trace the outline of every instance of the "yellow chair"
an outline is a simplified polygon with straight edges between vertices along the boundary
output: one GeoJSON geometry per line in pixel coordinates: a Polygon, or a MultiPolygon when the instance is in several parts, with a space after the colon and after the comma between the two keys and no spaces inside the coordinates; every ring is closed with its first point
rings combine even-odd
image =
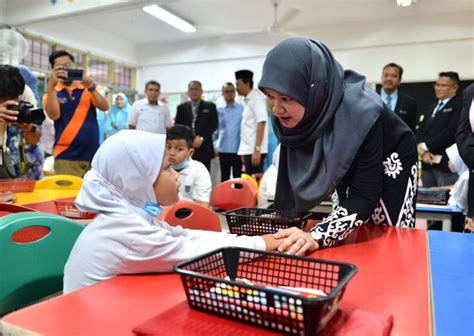
{"type": "Polygon", "coordinates": [[[41,189],[72,190],[79,190],[82,185],[82,178],[76,176],[63,174],[64,175],[59,175],[49,176],[42,179],[36,182],[36,186],[35,189],[41,189]]]}
{"type": "Polygon", "coordinates": [[[254,177],[245,173],[242,173],[241,178],[242,178],[249,181],[250,181],[258,190],[259,186],[257,179],[254,177]]]}

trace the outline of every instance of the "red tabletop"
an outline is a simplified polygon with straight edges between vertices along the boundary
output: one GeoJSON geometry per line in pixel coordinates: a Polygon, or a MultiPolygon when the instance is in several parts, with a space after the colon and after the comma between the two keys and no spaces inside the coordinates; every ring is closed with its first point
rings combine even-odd
{"type": "MultiPolygon", "coordinates": [[[[172,274],[144,275],[119,276],[81,290],[40,303],[5,316],[2,321],[5,332],[13,331],[17,328],[50,335],[82,334],[86,335],[131,335],[134,327],[159,314],[164,315],[162,331],[178,330],[172,324],[192,322],[193,328],[186,328],[186,334],[202,334],[206,330],[220,330],[219,334],[257,334],[260,329],[191,310],[183,303],[185,296],[179,276],[172,274]]],[[[349,284],[340,307],[352,307],[375,312],[386,312],[394,316],[394,325],[392,335],[430,335],[430,305],[426,242],[426,232],[421,230],[366,226],[360,229],[346,245],[318,251],[311,255],[315,257],[349,262],[357,265],[359,271],[349,284]]]]}

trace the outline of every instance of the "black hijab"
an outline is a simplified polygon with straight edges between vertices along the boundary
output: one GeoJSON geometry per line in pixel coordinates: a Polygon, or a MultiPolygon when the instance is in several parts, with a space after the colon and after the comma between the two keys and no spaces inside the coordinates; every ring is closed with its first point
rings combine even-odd
{"type": "Polygon", "coordinates": [[[299,212],[309,210],[318,204],[332,192],[346,174],[367,134],[379,116],[383,108],[383,103],[376,93],[365,85],[365,77],[351,71],[344,71],[327,47],[319,42],[303,38],[291,38],[281,42],[268,53],[263,66],[262,77],[258,87],[262,90],[267,88],[294,99],[306,108],[303,118],[294,128],[284,128],[276,116],[272,117],[275,132],[282,144],[280,158],[275,203],[276,209],[293,209],[299,212]]]}

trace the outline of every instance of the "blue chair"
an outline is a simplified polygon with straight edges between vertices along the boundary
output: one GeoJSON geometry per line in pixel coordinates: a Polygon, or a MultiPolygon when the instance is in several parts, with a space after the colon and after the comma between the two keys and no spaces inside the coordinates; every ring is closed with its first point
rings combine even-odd
{"type": "Polygon", "coordinates": [[[62,290],[63,286],[63,270],[73,245],[84,227],[76,222],[63,217],[51,214],[36,212],[22,212],[0,217],[0,316],[12,311],[23,307],[39,299],[62,290]]]}

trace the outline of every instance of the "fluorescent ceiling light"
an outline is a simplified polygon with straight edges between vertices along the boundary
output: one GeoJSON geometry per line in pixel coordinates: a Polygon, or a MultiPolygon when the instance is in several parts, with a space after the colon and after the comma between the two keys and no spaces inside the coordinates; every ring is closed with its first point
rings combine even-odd
{"type": "Polygon", "coordinates": [[[167,11],[155,4],[154,5],[144,6],[143,10],[149,14],[152,15],[161,20],[184,32],[195,32],[197,31],[196,27],[186,21],[167,11]]]}
{"type": "Polygon", "coordinates": [[[397,0],[397,4],[398,6],[402,6],[405,7],[410,6],[416,2],[416,0],[397,0]]]}

